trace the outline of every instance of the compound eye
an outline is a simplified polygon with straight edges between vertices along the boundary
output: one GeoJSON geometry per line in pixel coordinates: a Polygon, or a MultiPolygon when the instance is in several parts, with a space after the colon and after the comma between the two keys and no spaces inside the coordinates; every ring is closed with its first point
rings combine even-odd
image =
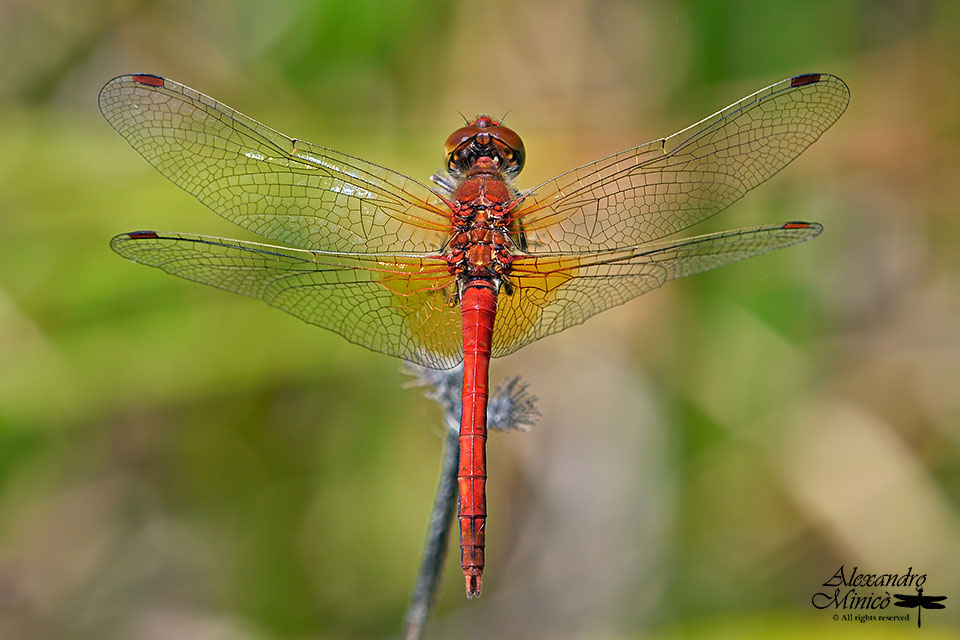
{"type": "Polygon", "coordinates": [[[514,131],[504,126],[495,126],[484,129],[484,132],[501,141],[506,146],[519,155],[523,155],[524,147],[522,140],[514,131]]]}
{"type": "Polygon", "coordinates": [[[523,143],[520,137],[513,130],[501,125],[489,127],[484,129],[484,133],[488,133],[512,153],[507,159],[511,161],[515,166],[515,170],[518,171],[523,167],[525,156],[525,151],[523,143]]]}
{"type": "Polygon", "coordinates": [[[455,150],[475,136],[478,132],[477,126],[466,126],[455,131],[450,135],[445,143],[444,148],[445,154],[448,158],[455,150]]]}

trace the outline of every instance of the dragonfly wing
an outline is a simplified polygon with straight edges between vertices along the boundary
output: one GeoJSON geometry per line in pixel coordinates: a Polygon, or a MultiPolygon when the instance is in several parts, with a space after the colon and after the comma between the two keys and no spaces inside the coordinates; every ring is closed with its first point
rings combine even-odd
{"type": "Polygon", "coordinates": [[[841,79],[828,74],[809,74],[780,81],[673,135],[610,156],[562,174],[526,192],[515,213],[526,237],[529,252],[594,251],[637,245],[663,238],[704,220],[721,211],[789,164],[841,116],[849,101],[849,91],[841,79]]]}
{"type": "Polygon", "coordinates": [[[104,85],[99,97],[100,110],[111,125],[157,170],[226,219],[275,242],[299,248],[349,252],[394,253],[435,251],[441,247],[450,223],[443,201],[426,185],[379,165],[284,135],[203,94],[170,79],[144,74],[119,76],[104,85]]]}
{"type": "Polygon", "coordinates": [[[111,247],[120,255],[177,276],[262,300],[308,322],[339,333],[350,341],[371,349],[434,368],[450,368],[462,360],[462,337],[459,307],[455,306],[456,280],[448,271],[446,261],[431,255],[378,255],[331,253],[283,248],[255,243],[193,235],[144,231],[118,235],[111,240],[111,247]]]}
{"type": "Polygon", "coordinates": [[[681,240],[606,251],[548,254],[519,257],[514,261],[510,279],[513,289],[512,295],[500,294],[492,348],[493,356],[505,356],[536,340],[583,322],[589,317],[659,287],[667,281],[719,267],[811,239],[822,231],[821,225],[814,223],[789,223],[710,234],[681,240]]]}

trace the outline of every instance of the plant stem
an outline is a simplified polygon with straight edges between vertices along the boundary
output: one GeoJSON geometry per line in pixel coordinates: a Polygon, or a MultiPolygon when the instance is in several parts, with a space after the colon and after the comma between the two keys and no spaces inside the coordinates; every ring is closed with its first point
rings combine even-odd
{"type": "Polygon", "coordinates": [[[459,446],[457,433],[447,430],[443,448],[441,471],[424,547],[422,564],[404,623],[403,640],[418,640],[423,637],[426,624],[433,606],[443,569],[448,546],[449,533],[457,496],[457,471],[459,460],[459,446]]]}

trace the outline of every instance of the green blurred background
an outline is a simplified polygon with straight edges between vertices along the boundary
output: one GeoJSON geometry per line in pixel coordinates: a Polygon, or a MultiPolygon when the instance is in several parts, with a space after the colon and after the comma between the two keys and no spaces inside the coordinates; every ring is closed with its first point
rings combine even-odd
{"type": "Polygon", "coordinates": [[[483,2],[243,2],[2,0],[0,21],[0,638],[179,639],[380,638],[396,633],[415,577],[443,443],[439,408],[408,387],[398,363],[255,302],[134,266],[111,253],[106,242],[114,234],[145,227],[248,238],[153,171],[102,119],[95,104],[99,87],[118,73],[151,72],[177,79],[283,131],[426,178],[441,165],[441,143],[466,114],[506,112],[528,148],[523,187],[588,160],[672,132],[780,78],[813,70],[837,73],[850,85],[853,100],[845,116],[793,165],[697,232],[795,219],[823,221],[826,231],[814,242],[670,285],[493,364],[494,380],[520,373],[540,397],[543,419],[530,434],[493,435],[490,445],[488,568],[480,601],[466,602],[454,550],[431,629],[434,637],[685,638],[915,637],[914,624],[836,622],[809,602],[841,564],[868,572],[927,572],[927,593],[948,595],[947,610],[924,613],[925,638],[960,637],[960,215],[960,4],[953,2],[483,2]]]}

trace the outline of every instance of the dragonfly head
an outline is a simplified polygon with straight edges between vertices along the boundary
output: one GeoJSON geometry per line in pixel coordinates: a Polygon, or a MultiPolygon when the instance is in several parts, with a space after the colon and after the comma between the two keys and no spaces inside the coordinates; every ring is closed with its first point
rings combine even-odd
{"type": "Polygon", "coordinates": [[[488,158],[498,170],[512,177],[517,175],[523,168],[525,157],[524,145],[519,135],[501,123],[487,116],[482,115],[450,135],[445,144],[445,149],[447,168],[453,175],[463,175],[482,158],[488,158]]]}

